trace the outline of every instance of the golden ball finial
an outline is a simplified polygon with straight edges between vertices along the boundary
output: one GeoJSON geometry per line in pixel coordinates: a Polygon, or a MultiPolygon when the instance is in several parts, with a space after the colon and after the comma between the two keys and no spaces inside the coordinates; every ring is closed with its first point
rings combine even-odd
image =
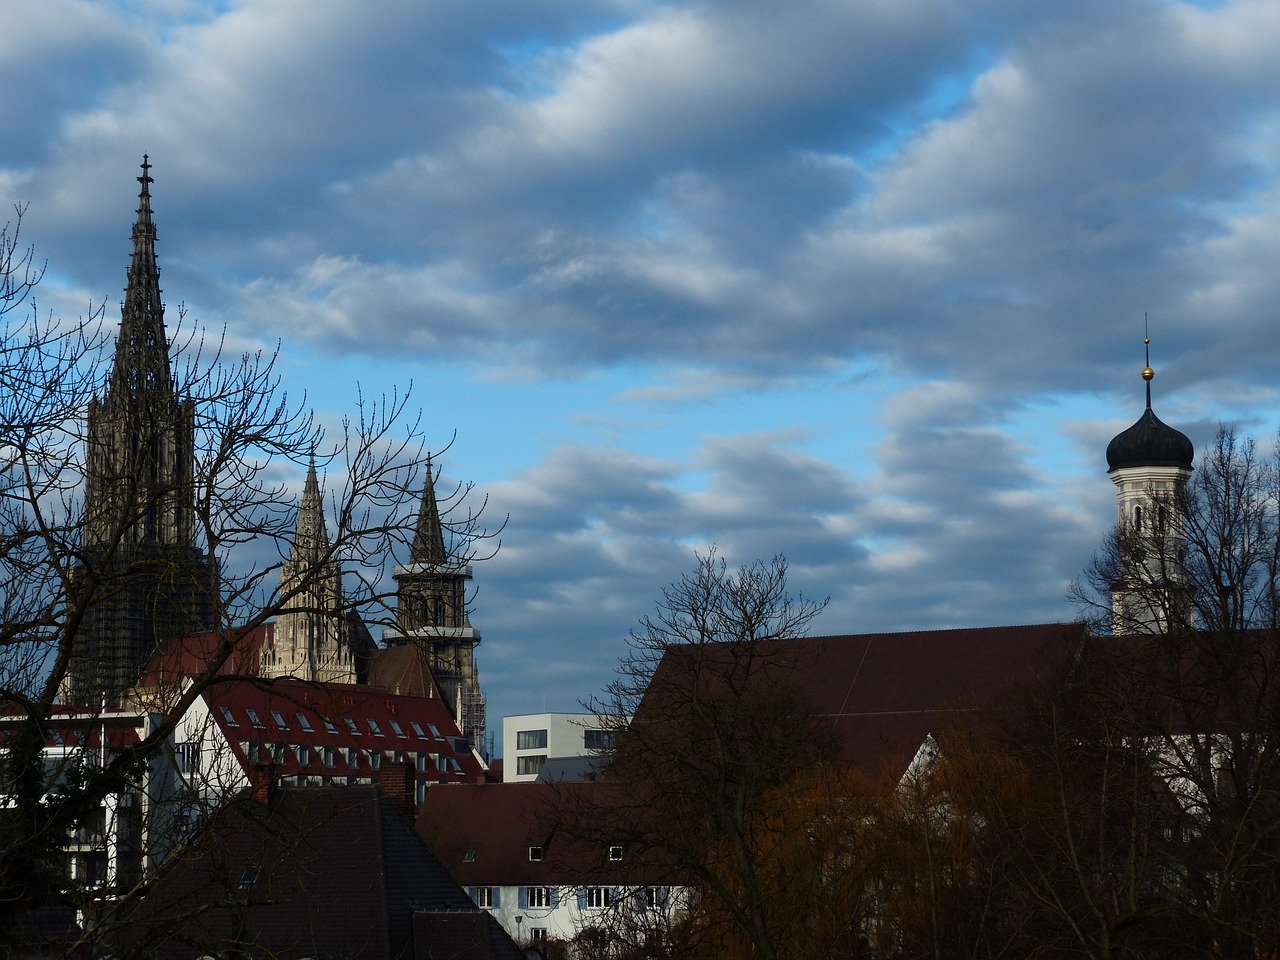
{"type": "Polygon", "coordinates": [[[1143,379],[1147,381],[1151,381],[1154,376],[1154,370],[1149,366],[1143,368],[1142,375],[1143,379]]]}

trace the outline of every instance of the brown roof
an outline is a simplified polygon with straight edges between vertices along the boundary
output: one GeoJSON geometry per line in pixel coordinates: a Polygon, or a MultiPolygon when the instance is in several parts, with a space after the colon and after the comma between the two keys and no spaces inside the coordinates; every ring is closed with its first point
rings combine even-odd
{"type": "MultiPolygon", "coordinates": [[[[1088,633],[1085,624],[1054,624],[810,637],[762,642],[767,662],[784,665],[820,717],[830,720],[841,757],[870,779],[899,777],[926,737],[966,711],[996,707],[1013,688],[1051,676],[1064,676],[1088,633]]],[[[681,657],[690,655],[694,647],[669,647],[636,714],[635,723],[644,723],[651,706],[681,657]]]]}
{"type": "Polygon", "coordinates": [[[423,697],[439,697],[424,651],[417,644],[406,643],[373,650],[370,655],[368,684],[393,693],[423,697]]]}
{"type": "MultiPolygon", "coordinates": [[[[248,956],[340,956],[354,960],[433,956],[435,924],[419,925],[418,912],[449,911],[451,916],[477,916],[471,901],[413,833],[408,821],[373,788],[281,788],[266,804],[242,799],[222,810],[200,837],[165,866],[145,894],[125,900],[113,919],[121,921],[119,937],[131,947],[144,946],[148,957],[189,959],[196,954],[227,955],[235,929],[248,956]]],[[[521,957],[515,943],[484,920],[469,926],[464,940],[479,959],[521,957]]],[[[454,946],[457,935],[443,937],[454,946]]]]}
{"type": "Polygon", "coordinates": [[[463,886],[550,886],[577,883],[655,883],[658,875],[651,862],[639,863],[624,849],[622,861],[610,860],[608,844],[585,844],[559,829],[559,822],[591,802],[595,791],[614,789],[614,785],[595,782],[557,783],[516,782],[475,785],[447,785],[431,788],[416,820],[416,831],[430,845],[451,875],[463,886]],[[531,848],[537,848],[538,859],[531,859],[531,848]]]}
{"type": "MultiPolygon", "coordinates": [[[[148,660],[138,684],[141,687],[177,686],[187,678],[199,675],[211,660],[222,638],[221,633],[211,632],[162,642],[148,660]]],[[[219,670],[217,676],[245,675],[256,676],[258,672],[259,653],[263,645],[271,643],[274,635],[274,623],[266,623],[246,632],[236,643],[230,656],[219,670]]]]}

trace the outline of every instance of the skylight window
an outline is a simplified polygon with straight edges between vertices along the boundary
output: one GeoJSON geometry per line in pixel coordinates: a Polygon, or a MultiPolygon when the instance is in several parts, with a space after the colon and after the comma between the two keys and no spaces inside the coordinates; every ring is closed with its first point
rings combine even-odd
{"type": "Polygon", "coordinates": [[[443,739],[438,728],[432,723],[428,723],[427,725],[431,732],[432,736],[436,739],[443,739]]]}
{"type": "Polygon", "coordinates": [[[417,736],[422,739],[428,739],[420,724],[416,721],[411,721],[411,726],[417,736]]]}
{"type": "Polygon", "coordinates": [[[298,712],[296,715],[302,729],[307,732],[313,732],[313,728],[309,720],[305,714],[298,712]]]}
{"type": "Polygon", "coordinates": [[[273,720],[279,730],[284,731],[288,729],[286,722],[280,711],[271,711],[273,720]]]}
{"type": "Polygon", "coordinates": [[[230,708],[223,705],[220,710],[224,719],[228,726],[239,726],[230,708]]]}
{"type": "Polygon", "coordinates": [[[253,727],[260,729],[265,729],[265,726],[256,711],[250,707],[246,709],[247,714],[253,727]]]}
{"type": "Polygon", "coordinates": [[[397,737],[402,738],[407,738],[407,735],[397,720],[392,719],[390,722],[391,726],[397,737]]]}
{"type": "Polygon", "coordinates": [[[322,719],[328,732],[335,735],[339,732],[337,728],[330,717],[326,715],[322,715],[322,719]]]}
{"type": "Polygon", "coordinates": [[[345,717],[344,720],[350,732],[356,736],[360,736],[361,734],[354,718],[349,717],[345,717]]]}
{"type": "Polygon", "coordinates": [[[376,720],[368,717],[367,722],[373,734],[380,737],[385,735],[376,720]]]}

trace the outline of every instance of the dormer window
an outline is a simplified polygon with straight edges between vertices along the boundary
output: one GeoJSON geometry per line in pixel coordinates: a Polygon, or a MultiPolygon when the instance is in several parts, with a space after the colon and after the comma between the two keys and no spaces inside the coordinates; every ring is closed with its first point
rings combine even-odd
{"type": "Polygon", "coordinates": [[[538,862],[543,860],[543,846],[530,846],[528,849],[528,858],[530,862],[538,862]]]}
{"type": "Polygon", "coordinates": [[[609,861],[621,861],[623,858],[623,847],[620,845],[611,845],[608,851],[609,861]]]}

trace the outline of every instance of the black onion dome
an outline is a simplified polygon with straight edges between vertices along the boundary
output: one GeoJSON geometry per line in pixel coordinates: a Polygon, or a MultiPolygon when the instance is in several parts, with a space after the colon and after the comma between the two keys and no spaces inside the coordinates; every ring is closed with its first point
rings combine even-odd
{"type": "Polygon", "coordinates": [[[1144,466],[1171,466],[1191,470],[1194,452],[1193,444],[1184,434],[1161,421],[1149,406],[1137,422],[1111,440],[1106,451],[1109,472],[1120,468],[1144,466]]]}

